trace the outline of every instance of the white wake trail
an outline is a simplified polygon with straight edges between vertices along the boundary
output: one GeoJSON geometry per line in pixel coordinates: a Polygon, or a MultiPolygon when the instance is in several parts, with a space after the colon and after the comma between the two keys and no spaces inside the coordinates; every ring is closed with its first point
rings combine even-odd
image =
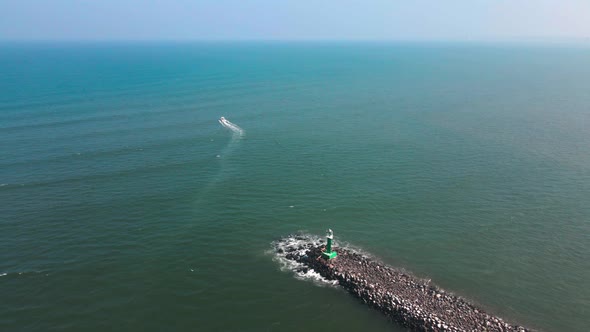
{"type": "Polygon", "coordinates": [[[222,117],[217,121],[224,127],[231,130],[234,134],[238,135],[238,137],[243,137],[245,133],[245,131],[237,125],[231,122],[223,117],[222,117]]]}
{"type": "Polygon", "coordinates": [[[196,200],[196,204],[199,205],[210,195],[211,191],[215,189],[219,183],[225,181],[230,174],[228,172],[231,168],[236,166],[231,164],[231,156],[235,150],[240,146],[245,135],[245,131],[237,125],[229,121],[223,117],[217,120],[224,128],[228,129],[232,132],[232,136],[225,147],[215,156],[218,158],[219,168],[216,174],[212,175],[207,183],[203,187],[198,194],[196,200]]]}

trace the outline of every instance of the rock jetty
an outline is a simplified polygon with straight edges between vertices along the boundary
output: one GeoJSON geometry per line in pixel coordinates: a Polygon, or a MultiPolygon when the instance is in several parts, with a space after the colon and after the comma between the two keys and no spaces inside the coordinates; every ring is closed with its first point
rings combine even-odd
{"type": "Polygon", "coordinates": [[[394,321],[414,331],[450,331],[454,332],[465,331],[480,332],[484,331],[497,332],[527,332],[532,330],[524,327],[510,324],[495,316],[489,314],[464,299],[449,293],[431,284],[427,281],[387,266],[365,256],[343,248],[336,248],[339,257],[327,261],[320,257],[324,246],[315,243],[303,245],[282,247],[276,250],[287,259],[300,263],[297,272],[306,273],[311,268],[326,279],[336,281],[350,293],[365,303],[386,315],[394,321]]]}

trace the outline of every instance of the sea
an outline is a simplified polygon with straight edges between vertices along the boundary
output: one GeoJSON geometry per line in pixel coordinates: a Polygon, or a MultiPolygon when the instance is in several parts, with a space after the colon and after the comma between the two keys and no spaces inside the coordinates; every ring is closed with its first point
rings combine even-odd
{"type": "Polygon", "coordinates": [[[427,280],[511,322],[543,331],[589,331],[590,321],[590,44],[415,42],[225,42],[2,42],[0,52],[0,331],[407,331],[336,286],[312,274],[300,275],[276,256],[272,243],[297,233],[322,238],[329,227],[334,231],[336,246],[353,248],[385,263],[427,280]],[[217,120],[223,115],[232,126],[224,126],[217,120]]]}

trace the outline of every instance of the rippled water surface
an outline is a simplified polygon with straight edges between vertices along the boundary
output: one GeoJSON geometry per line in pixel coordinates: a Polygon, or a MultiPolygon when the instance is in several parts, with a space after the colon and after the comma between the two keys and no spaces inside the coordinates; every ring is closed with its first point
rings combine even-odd
{"type": "Polygon", "coordinates": [[[330,226],[340,244],[347,243],[466,297],[508,320],[547,331],[585,331],[590,321],[590,49],[585,47],[445,44],[233,43],[203,44],[2,44],[0,53],[0,331],[151,331],[174,330],[217,331],[316,331],[328,328],[341,331],[404,331],[337,288],[301,278],[285,270],[272,253],[272,242],[293,232],[321,235],[330,226]],[[239,133],[216,121],[223,116],[243,130],[239,133]]]}

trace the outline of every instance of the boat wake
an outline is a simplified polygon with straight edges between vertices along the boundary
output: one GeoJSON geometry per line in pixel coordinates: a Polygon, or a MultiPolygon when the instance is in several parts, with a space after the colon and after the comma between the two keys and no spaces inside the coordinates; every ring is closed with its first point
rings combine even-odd
{"type": "Polygon", "coordinates": [[[217,121],[224,127],[230,130],[234,133],[235,137],[237,136],[239,138],[243,137],[245,133],[245,131],[237,125],[231,122],[224,117],[223,116],[217,121]]]}
{"type": "Polygon", "coordinates": [[[228,129],[232,132],[232,136],[225,147],[215,156],[219,160],[218,162],[220,167],[216,174],[212,175],[209,181],[198,194],[196,201],[197,205],[201,204],[215,187],[221,182],[223,182],[228,175],[228,167],[232,167],[230,157],[236,148],[242,144],[241,141],[245,135],[245,131],[237,125],[231,122],[224,117],[222,117],[217,120],[224,128],[228,129]]]}

